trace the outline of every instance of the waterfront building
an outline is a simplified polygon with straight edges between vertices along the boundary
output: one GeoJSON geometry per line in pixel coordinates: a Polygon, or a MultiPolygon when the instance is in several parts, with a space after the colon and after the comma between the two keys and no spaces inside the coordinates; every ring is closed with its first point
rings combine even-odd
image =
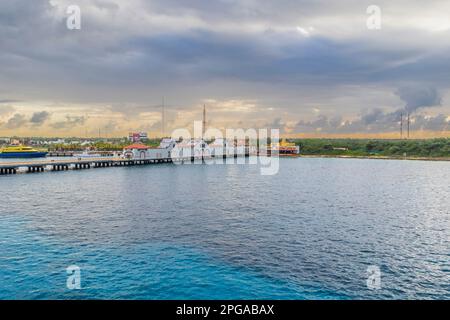
{"type": "Polygon", "coordinates": [[[174,139],[163,139],[158,147],[150,147],[145,145],[141,143],[135,143],[128,146],[124,148],[123,157],[129,159],[166,159],[170,158],[171,151],[175,147],[176,143],[174,139]]]}
{"type": "Polygon", "coordinates": [[[212,157],[212,151],[206,142],[202,139],[187,139],[189,140],[184,140],[176,144],[171,153],[176,157],[184,158],[189,157],[197,157],[195,158],[204,157],[212,157]]]}
{"type": "Polygon", "coordinates": [[[150,158],[149,149],[151,148],[147,146],[140,143],[135,143],[133,144],[128,146],[124,148],[123,157],[129,159],[146,159],[150,158]]]}
{"type": "Polygon", "coordinates": [[[150,159],[166,159],[170,158],[172,149],[176,146],[176,141],[172,139],[166,138],[161,141],[159,146],[155,148],[151,148],[148,150],[149,154],[150,159]]]}

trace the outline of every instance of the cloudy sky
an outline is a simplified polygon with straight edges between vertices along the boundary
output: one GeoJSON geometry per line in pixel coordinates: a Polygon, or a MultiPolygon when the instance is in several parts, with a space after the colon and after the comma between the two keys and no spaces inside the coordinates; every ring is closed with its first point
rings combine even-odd
{"type": "Polygon", "coordinates": [[[373,136],[398,137],[400,114],[411,113],[412,137],[448,136],[450,119],[450,2],[446,0],[417,1],[413,0],[379,1],[350,0],[340,1],[310,0],[126,0],[1,0],[0,5],[0,136],[97,136],[124,136],[128,131],[143,130],[155,135],[161,134],[161,104],[164,96],[166,108],[166,135],[174,128],[190,127],[193,121],[201,119],[202,105],[207,104],[209,125],[220,128],[279,127],[284,134],[311,136],[373,136]],[[67,7],[77,4],[81,11],[81,30],[67,29],[67,7]],[[381,28],[373,30],[367,27],[368,5],[377,5],[381,10],[381,28]]]}

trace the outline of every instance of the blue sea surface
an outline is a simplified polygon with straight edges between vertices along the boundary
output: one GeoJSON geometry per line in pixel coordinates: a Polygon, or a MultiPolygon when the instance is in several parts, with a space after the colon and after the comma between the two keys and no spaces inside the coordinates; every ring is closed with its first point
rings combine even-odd
{"type": "Polygon", "coordinates": [[[295,158],[280,160],[280,172],[272,176],[262,176],[257,165],[157,165],[0,176],[0,299],[442,299],[450,299],[450,162],[436,162],[380,160],[295,158]],[[68,290],[66,267],[77,264],[81,270],[81,290],[68,290]],[[368,266],[378,266],[381,272],[381,289],[371,289],[367,286],[368,266]]]}

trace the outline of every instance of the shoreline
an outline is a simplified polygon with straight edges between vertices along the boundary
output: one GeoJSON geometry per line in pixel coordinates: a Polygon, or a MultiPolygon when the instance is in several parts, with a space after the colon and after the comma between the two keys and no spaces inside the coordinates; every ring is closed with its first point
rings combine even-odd
{"type": "Polygon", "coordinates": [[[386,160],[405,160],[426,161],[450,161],[450,157],[418,157],[408,156],[404,157],[386,156],[363,156],[341,155],[303,155],[280,155],[280,157],[307,158],[329,158],[352,159],[363,159],[386,160]]]}

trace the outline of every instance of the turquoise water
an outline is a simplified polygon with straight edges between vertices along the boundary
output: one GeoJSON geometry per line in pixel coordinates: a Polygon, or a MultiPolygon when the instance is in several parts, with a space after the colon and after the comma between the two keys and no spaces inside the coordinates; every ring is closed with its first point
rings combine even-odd
{"type": "Polygon", "coordinates": [[[449,196],[450,162],[436,162],[335,159],[281,159],[279,174],[272,176],[261,176],[258,166],[238,165],[215,166],[201,165],[162,165],[112,168],[7,176],[0,176],[0,299],[104,299],[400,299],[425,299],[450,298],[450,203],[449,196]],[[81,290],[69,290],[66,286],[66,269],[70,264],[81,267],[81,290]],[[381,269],[381,290],[369,290],[366,284],[367,266],[376,265],[381,269]]]}

